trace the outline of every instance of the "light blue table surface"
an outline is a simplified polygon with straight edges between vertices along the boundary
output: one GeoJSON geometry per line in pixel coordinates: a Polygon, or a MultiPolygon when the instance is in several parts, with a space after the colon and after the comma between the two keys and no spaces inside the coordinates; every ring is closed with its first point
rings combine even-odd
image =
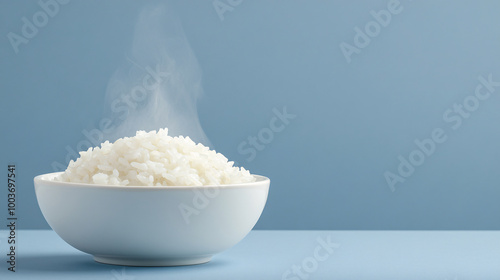
{"type": "Polygon", "coordinates": [[[500,232],[496,231],[365,231],[253,231],[241,242],[229,250],[215,256],[211,262],[200,265],[177,267],[127,267],[107,265],[94,262],[92,257],[69,246],[52,231],[22,230],[17,232],[17,272],[13,273],[7,270],[6,256],[7,252],[7,231],[3,230],[0,234],[0,245],[2,260],[0,267],[0,279],[95,279],[118,280],[165,279],[357,279],[420,279],[458,280],[465,279],[500,279],[500,232]],[[325,247],[324,242],[334,243],[325,247]]]}

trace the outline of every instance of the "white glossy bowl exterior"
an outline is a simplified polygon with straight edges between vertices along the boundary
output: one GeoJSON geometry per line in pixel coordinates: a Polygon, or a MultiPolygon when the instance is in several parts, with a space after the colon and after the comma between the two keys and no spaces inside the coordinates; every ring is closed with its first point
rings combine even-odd
{"type": "Polygon", "coordinates": [[[213,255],[231,247],[243,239],[255,225],[261,215],[267,199],[270,180],[266,177],[255,175],[257,182],[220,186],[186,187],[182,186],[176,187],[114,186],[58,182],[51,181],[59,172],[37,176],[34,180],[37,199],[41,210],[47,222],[58,235],[69,244],[79,250],[93,255],[96,261],[111,264],[141,266],[166,266],[195,264],[208,262],[213,255]]]}

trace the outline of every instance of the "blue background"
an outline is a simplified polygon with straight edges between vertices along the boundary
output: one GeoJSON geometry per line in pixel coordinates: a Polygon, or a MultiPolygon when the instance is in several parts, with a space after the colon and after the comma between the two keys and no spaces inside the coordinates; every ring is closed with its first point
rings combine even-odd
{"type": "MultiPolygon", "coordinates": [[[[499,1],[401,1],[402,10],[348,63],[338,46],[343,42],[353,45],[354,27],[362,28],[373,19],[369,11],[387,9],[387,1],[244,1],[225,14],[221,21],[211,1],[175,1],[170,4],[182,22],[185,32],[202,68],[205,95],[198,105],[201,124],[216,150],[256,173],[269,176],[272,181],[268,203],[256,229],[500,229],[500,171],[499,88],[455,131],[443,119],[443,112],[474,92],[480,75],[500,81],[500,34],[498,13],[500,5],[499,1]],[[396,185],[396,191],[392,192],[383,176],[386,171],[397,172],[399,154],[407,157],[415,148],[414,140],[428,138],[434,128],[442,128],[449,138],[403,183],[396,185]],[[245,155],[238,153],[238,145],[268,126],[275,108],[284,108],[296,116],[250,163],[245,155]]],[[[48,228],[37,205],[32,180],[35,175],[53,171],[51,165],[54,161],[65,162],[66,146],[74,147],[83,139],[82,130],[95,128],[103,117],[105,92],[108,80],[122,61],[131,43],[136,17],[145,4],[141,1],[73,1],[60,7],[60,12],[48,22],[28,44],[22,44],[16,55],[7,37],[8,32],[21,33],[22,17],[31,18],[40,8],[36,1],[2,1],[0,5],[1,166],[16,162],[18,171],[18,214],[21,228],[48,228]]],[[[5,220],[6,187],[1,187],[1,219],[5,220]]]]}

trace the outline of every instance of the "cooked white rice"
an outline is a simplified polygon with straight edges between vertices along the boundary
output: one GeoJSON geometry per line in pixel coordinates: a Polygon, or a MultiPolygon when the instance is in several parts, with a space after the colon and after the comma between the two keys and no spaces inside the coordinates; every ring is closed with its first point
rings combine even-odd
{"type": "Polygon", "coordinates": [[[227,158],[221,154],[216,152],[201,144],[197,144],[188,137],[174,137],[168,136],[168,129],[162,129],[152,132],[138,131],[135,137],[127,137],[119,139],[113,143],[103,142],[100,147],[90,148],[86,151],[80,153],[80,157],[75,161],[71,161],[66,171],[54,179],[59,181],[111,185],[156,186],[190,186],[219,185],[252,182],[256,179],[244,168],[234,167],[232,162],[228,162],[227,158]]]}

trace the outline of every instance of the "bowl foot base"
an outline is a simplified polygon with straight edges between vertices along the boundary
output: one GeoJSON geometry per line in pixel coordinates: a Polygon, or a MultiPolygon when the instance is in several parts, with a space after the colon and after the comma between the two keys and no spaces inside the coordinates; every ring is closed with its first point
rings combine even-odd
{"type": "Polygon", "coordinates": [[[140,259],[126,258],[112,257],[94,256],[94,260],[97,262],[107,264],[127,266],[179,266],[201,264],[206,263],[210,261],[212,256],[197,257],[187,258],[180,258],[158,259],[140,259]]]}

